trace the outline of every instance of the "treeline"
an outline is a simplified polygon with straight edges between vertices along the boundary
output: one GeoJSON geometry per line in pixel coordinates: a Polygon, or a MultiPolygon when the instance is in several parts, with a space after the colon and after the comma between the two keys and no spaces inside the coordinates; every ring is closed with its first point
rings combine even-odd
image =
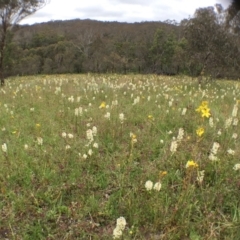
{"type": "Polygon", "coordinates": [[[193,76],[198,76],[203,73],[208,76],[217,77],[239,78],[240,52],[240,42],[239,37],[240,31],[227,29],[224,24],[224,11],[220,8],[216,10],[212,7],[197,9],[192,19],[184,19],[180,24],[173,21],[159,22],[126,23],[112,22],[105,22],[86,20],[54,21],[30,26],[26,25],[22,26],[18,25],[8,36],[8,40],[5,49],[5,75],[55,74],[64,73],[84,73],[88,72],[101,73],[151,73],[172,75],[177,74],[187,74],[193,76]]]}

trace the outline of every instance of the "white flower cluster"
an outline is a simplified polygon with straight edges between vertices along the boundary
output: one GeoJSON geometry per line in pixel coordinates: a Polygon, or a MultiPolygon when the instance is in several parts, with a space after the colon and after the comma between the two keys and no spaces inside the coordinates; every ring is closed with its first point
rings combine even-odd
{"type": "Polygon", "coordinates": [[[183,108],[182,111],[181,115],[184,116],[186,113],[187,112],[187,108],[183,108]]]}
{"type": "Polygon", "coordinates": [[[174,137],[171,143],[170,149],[171,153],[175,153],[177,149],[178,145],[178,142],[174,137]]]}
{"type": "Polygon", "coordinates": [[[236,164],[235,165],[233,168],[235,171],[240,170],[240,163],[236,164]]]}
{"type": "Polygon", "coordinates": [[[233,121],[232,125],[233,123],[233,126],[237,126],[238,124],[238,118],[234,118],[233,121]]]}
{"type": "Polygon", "coordinates": [[[112,102],[112,106],[111,107],[117,106],[118,104],[118,100],[113,100],[112,102]]]}
{"type": "Polygon", "coordinates": [[[147,182],[146,180],[145,187],[147,191],[151,191],[152,189],[156,191],[160,191],[162,184],[161,186],[161,182],[156,182],[153,186],[153,182],[150,180],[148,180],[147,182]]]}
{"type": "Polygon", "coordinates": [[[65,148],[67,150],[71,148],[71,146],[70,145],[66,145],[65,148]]]}
{"type": "Polygon", "coordinates": [[[74,112],[75,110],[75,116],[82,116],[83,112],[83,108],[81,107],[77,107],[79,108],[75,108],[74,112]]]}
{"type": "Polygon", "coordinates": [[[201,170],[203,171],[198,171],[197,174],[197,182],[200,184],[202,184],[204,178],[205,170],[201,170]]]}
{"type": "Polygon", "coordinates": [[[89,139],[89,143],[93,142],[94,138],[93,140],[93,133],[92,129],[88,129],[86,132],[86,137],[88,141],[89,139]]]}
{"type": "Polygon", "coordinates": [[[136,143],[137,143],[137,139],[135,134],[131,132],[130,133],[130,137],[133,144],[136,143]]]}
{"type": "MultiPolygon", "coordinates": [[[[88,141],[88,144],[87,142],[86,147],[88,147],[92,144],[92,147],[96,149],[100,146],[98,146],[98,143],[94,142],[93,144],[94,139],[97,135],[97,127],[95,126],[93,126],[92,129],[88,129],[86,132],[86,137],[88,141]]],[[[79,152],[79,156],[81,156],[84,158],[82,159],[87,159],[88,156],[92,156],[93,152],[94,151],[90,148],[89,148],[87,154],[86,153],[82,155],[79,152]]]]}
{"type": "Polygon", "coordinates": [[[74,97],[72,96],[68,98],[68,101],[72,103],[74,102],[74,97]]]}
{"type": "Polygon", "coordinates": [[[116,227],[113,231],[113,239],[117,239],[121,238],[122,235],[127,223],[126,224],[126,219],[123,217],[119,217],[117,220],[116,227]]]}
{"type": "Polygon", "coordinates": [[[184,129],[182,128],[180,128],[178,132],[177,141],[178,142],[179,142],[183,139],[184,133],[184,129]]]}
{"type": "Polygon", "coordinates": [[[235,155],[235,151],[231,149],[228,149],[227,152],[229,155],[235,155]]]}
{"type": "Polygon", "coordinates": [[[5,153],[7,153],[7,145],[8,144],[4,143],[2,145],[2,151],[5,153]]]}
{"type": "Polygon", "coordinates": [[[111,116],[110,112],[108,112],[103,116],[107,119],[110,120],[110,114],[111,116]]]}
{"type": "Polygon", "coordinates": [[[122,125],[125,120],[125,117],[123,113],[120,113],[119,116],[119,118],[122,125]]]}
{"type": "Polygon", "coordinates": [[[38,145],[43,145],[43,138],[39,137],[37,137],[37,141],[38,145]]]}
{"type": "Polygon", "coordinates": [[[215,161],[219,160],[216,156],[217,153],[220,146],[220,144],[216,142],[215,143],[214,141],[213,146],[210,153],[209,158],[211,161],[215,161]]]}
{"type": "Polygon", "coordinates": [[[135,105],[140,102],[140,97],[138,95],[134,100],[133,105],[135,105]]]}
{"type": "Polygon", "coordinates": [[[238,110],[238,106],[236,103],[233,108],[232,115],[232,116],[234,119],[237,115],[238,110]]]}
{"type": "Polygon", "coordinates": [[[93,126],[92,131],[93,136],[97,136],[97,127],[95,126],[93,126]]]}
{"type": "Polygon", "coordinates": [[[231,116],[230,118],[226,119],[225,124],[225,129],[229,128],[231,126],[233,118],[232,120],[231,116]]]}
{"type": "MultiPolygon", "coordinates": [[[[173,154],[177,151],[178,143],[182,141],[183,139],[184,134],[184,130],[183,128],[179,128],[177,139],[174,137],[173,136],[172,141],[170,147],[170,152],[173,154]]],[[[173,132],[169,131],[168,134],[172,133],[173,132]]]]}
{"type": "Polygon", "coordinates": [[[56,95],[61,92],[61,87],[56,87],[55,90],[55,92],[54,92],[56,95]]]}
{"type": "Polygon", "coordinates": [[[213,121],[213,118],[211,116],[209,119],[209,125],[212,129],[214,125],[213,121]]]}
{"type": "Polygon", "coordinates": [[[69,137],[67,138],[71,139],[75,136],[73,134],[69,133],[67,134],[66,132],[62,132],[61,136],[64,138],[69,137]]]}
{"type": "Polygon", "coordinates": [[[238,137],[237,133],[233,133],[232,138],[235,139],[238,137]]]}
{"type": "MultiPolygon", "coordinates": [[[[74,137],[75,136],[71,133],[69,133],[67,134],[66,132],[62,132],[61,136],[64,138],[66,138],[73,139],[74,137]]],[[[71,147],[68,143],[65,147],[66,151],[67,150],[71,149],[71,147]]]]}

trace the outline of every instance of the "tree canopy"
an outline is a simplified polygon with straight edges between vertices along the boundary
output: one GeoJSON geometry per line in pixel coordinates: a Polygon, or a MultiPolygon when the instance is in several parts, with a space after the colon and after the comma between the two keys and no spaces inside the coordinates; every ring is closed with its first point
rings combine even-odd
{"type": "Polygon", "coordinates": [[[195,77],[204,76],[205,79],[226,78],[239,79],[240,59],[240,42],[237,18],[238,12],[227,25],[229,9],[223,9],[222,5],[218,4],[212,7],[198,8],[193,16],[178,23],[174,21],[130,23],[108,22],[89,20],[82,20],[52,21],[45,23],[30,25],[17,25],[5,35],[4,59],[5,75],[55,74],[64,73],[84,73],[88,72],[101,73],[150,73],[170,75],[185,74],[195,77]]]}
{"type": "Polygon", "coordinates": [[[46,0],[1,0],[0,3],[0,73],[1,85],[4,85],[4,54],[7,36],[8,31],[10,30],[18,23],[23,19],[28,16],[34,13],[45,5],[48,1],[46,0]]]}

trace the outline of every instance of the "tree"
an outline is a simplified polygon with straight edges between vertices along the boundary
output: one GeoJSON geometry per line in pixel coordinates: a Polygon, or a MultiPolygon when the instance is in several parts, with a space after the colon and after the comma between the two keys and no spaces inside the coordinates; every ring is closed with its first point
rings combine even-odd
{"type": "Polygon", "coordinates": [[[177,44],[176,38],[174,34],[172,32],[168,33],[162,29],[158,29],[155,33],[152,45],[149,50],[150,54],[149,55],[152,62],[152,67],[154,72],[158,74],[174,74],[176,71],[173,66],[173,62],[172,62],[175,51],[177,44]]]}
{"type": "Polygon", "coordinates": [[[4,65],[5,49],[7,41],[7,36],[9,31],[18,23],[23,19],[28,16],[34,13],[38,10],[44,6],[45,6],[48,1],[49,0],[1,0],[0,3],[0,77],[1,85],[3,86],[5,82],[4,77],[4,65]]]}
{"type": "Polygon", "coordinates": [[[231,4],[229,6],[227,10],[226,23],[226,27],[231,29],[235,32],[238,32],[239,34],[240,28],[240,1],[238,0],[231,0],[231,4]]]}
{"type": "Polygon", "coordinates": [[[233,49],[232,44],[230,40],[230,36],[224,28],[223,21],[221,13],[221,7],[219,4],[217,7],[218,13],[215,12],[213,7],[201,8],[196,10],[193,18],[189,20],[185,27],[184,31],[187,42],[187,46],[188,64],[189,70],[192,76],[196,76],[200,79],[204,72],[214,77],[221,75],[225,67],[231,66],[231,61],[234,59],[233,54],[233,49]]]}

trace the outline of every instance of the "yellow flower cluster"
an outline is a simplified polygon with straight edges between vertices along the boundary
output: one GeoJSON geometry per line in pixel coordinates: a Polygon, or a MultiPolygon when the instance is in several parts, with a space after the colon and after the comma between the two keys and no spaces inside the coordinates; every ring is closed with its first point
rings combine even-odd
{"type": "Polygon", "coordinates": [[[186,165],[186,168],[198,168],[198,164],[192,160],[189,160],[186,165]]]}
{"type": "Polygon", "coordinates": [[[102,108],[106,108],[106,102],[102,102],[99,107],[101,109],[102,108]]]}
{"type": "Polygon", "coordinates": [[[204,128],[200,127],[196,130],[196,134],[200,137],[204,134],[204,128]]]}
{"type": "Polygon", "coordinates": [[[167,175],[167,171],[160,171],[160,177],[162,177],[166,175],[167,175]]]}
{"type": "Polygon", "coordinates": [[[203,101],[200,106],[195,110],[200,113],[202,117],[204,117],[209,118],[211,114],[210,113],[210,108],[208,107],[208,103],[207,101],[203,101]]]}
{"type": "Polygon", "coordinates": [[[154,121],[154,119],[153,115],[148,115],[148,119],[151,121],[154,121]]]}
{"type": "Polygon", "coordinates": [[[162,178],[163,179],[167,174],[167,171],[160,171],[159,174],[159,180],[160,182],[162,178]]]}

